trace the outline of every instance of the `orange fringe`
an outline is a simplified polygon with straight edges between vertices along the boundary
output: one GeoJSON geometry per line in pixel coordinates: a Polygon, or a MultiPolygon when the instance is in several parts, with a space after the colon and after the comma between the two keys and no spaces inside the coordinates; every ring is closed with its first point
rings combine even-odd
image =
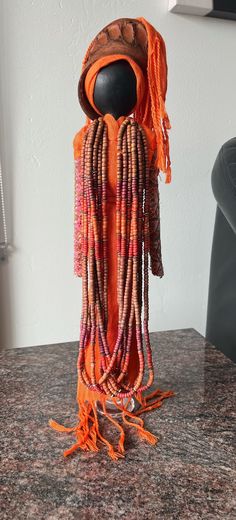
{"type": "Polygon", "coordinates": [[[53,429],[61,433],[71,433],[76,437],[76,442],[68,449],[64,451],[64,457],[70,455],[79,449],[86,451],[91,451],[96,452],[100,450],[101,446],[106,446],[109,457],[113,460],[117,460],[125,457],[125,450],[124,446],[125,440],[125,432],[123,426],[124,425],[134,428],[141,439],[146,440],[149,444],[154,445],[158,442],[159,438],[144,428],[144,421],[139,416],[143,413],[157,408],[162,406],[163,400],[176,394],[172,391],[163,391],[157,389],[150,394],[145,396],[135,395],[140,406],[136,411],[132,412],[128,411],[129,400],[125,407],[117,403],[117,398],[112,398],[113,402],[121,413],[119,417],[123,421],[123,425],[107,412],[106,403],[106,399],[98,399],[90,401],[82,402],[78,399],[79,410],[78,415],[79,420],[77,425],[73,427],[66,427],[58,423],[52,419],[49,420],[49,426],[53,429]],[[99,413],[96,407],[96,400],[101,403],[103,410],[103,416],[115,426],[119,433],[119,439],[116,447],[102,435],[99,420],[99,413]]]}
{"type": "Polygon", "coordinates": [[[166,175],[165,183],[170,183],[172,178],[171,171],[171,163],[170,159],[168,131],[171,127],[170,121],[166,109],[165,104],[167,85],[167,70],[166,49],[164,41],[159,32],[143,17],[136,18],[143,24],[147,32],[148,40],[148,61],[147,72],[148,88],[146,97],[144,96],[143,101],[140,105],[138,115],[142,123],[146,124],[149,128],[153,128],[156,136],[156,145],[158,152],[156,159],[156,166],[159,170],[163,171],[166,175]]]}

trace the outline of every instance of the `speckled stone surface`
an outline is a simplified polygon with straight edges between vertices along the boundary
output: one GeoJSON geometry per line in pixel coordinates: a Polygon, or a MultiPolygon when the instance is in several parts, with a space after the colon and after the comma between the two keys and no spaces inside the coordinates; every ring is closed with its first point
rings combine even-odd
{"type": "Polygon", "coordinates": [[[50,429],[47,424],[50,417],[69,425],[74,424],[76,416],[76,370],[77,344],[73,343],[9,350],[0,354],[1,384],[1,488],[0,495],[1,507],[0,518],[10,520],[32,519],[43,520],[92,520],[121,519],[129,520],[216,519],[231,520],[236,519],[236,499],[234,438],[235,416],[235,365],[193,329],[182,329],[155,333],[151,334],[156,370],[156,383],[159,388],[176,391],[176,396],[165,400],[162,407],[144,416],[146,427],[159,437],[159,443],[154,447],[141,440],[129,428],[126,458],[113,462],[104,451],[97,453],[78,452],[74,455],[65,459],[62,451],[72,444],[73,439],[66,434],[60,434],[50,429]]]}

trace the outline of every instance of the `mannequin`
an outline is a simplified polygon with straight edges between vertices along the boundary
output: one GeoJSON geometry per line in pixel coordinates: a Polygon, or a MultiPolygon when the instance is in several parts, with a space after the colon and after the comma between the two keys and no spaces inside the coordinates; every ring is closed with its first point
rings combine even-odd
{"type": "Polygon", "coordinates": [[[126,116],[130,114],[135,106],[137,100],[136,95],[136,78],[131,66],[126,60],[119,60],[102,68],[97,75],[94,91],[94,102],[101,113],[105,115],[107,113],[112,114],[115,119],[117,119],[121,116],[126,116]]]}
{"type": "Polygon", "coordinates": [[[63,453],[66,457],[78,449],[98,451],[101,445],[107,448],[109,456],[114,460],[124,456],[125,426],[136,430],[137,434],[151,444],[158,442],[158,438],[146,429],[140,415],[161,406],[164,399],[173,396],[174,392],[156,388],[146,394],[154,382],[154,369],[148,325],[149,317],[149,264],[153,275],[163,277],[163,270],[160,243],[158,176],[160,170],[166,174],[166,184],[171,181],[168,133],[170,124],[165,107],[165,100],[167,84],[167,68],[165,44],[163,38],[144,18],[115,20],[104,28],[92,41],[84,57],[78,87],[79,102],[86,115],[85,125],[76,134],[73,141],[75,166],[74,273],[82,279],[82,306],[77,364],[78,382],[77,389],[78,421],[72,428],[64,427],[53,420],[49,421],[50,426],[58,431],[73,433],[77,441],[63,453]],[[107,438],[98,412],[103,413],[107,423],[111,422],[120,437],[107,438]]]}

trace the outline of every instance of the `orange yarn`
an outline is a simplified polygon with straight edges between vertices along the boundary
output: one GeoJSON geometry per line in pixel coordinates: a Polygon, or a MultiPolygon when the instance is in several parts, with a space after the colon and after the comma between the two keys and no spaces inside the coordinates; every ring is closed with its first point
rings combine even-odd
{"type": "Polygon", "coordinates": [[[138,121],[145,124],[154,130],[156,138],[157,156],[157,160],[156,164],[157,168],[166,174],[166,183],[171,183],[171,163],[169,153],[169,144],[168,131],[171,127],[167,112],[166,113],[165,102],[167,86],[167,71],[166,50],[164,41],[162,37],[151,24],[141,17],[138,20],[144,25],[147,32],[148,40],[148,59],[147,70],[148,88],[144,99],[140,107],[137,116],[138,121]]]}

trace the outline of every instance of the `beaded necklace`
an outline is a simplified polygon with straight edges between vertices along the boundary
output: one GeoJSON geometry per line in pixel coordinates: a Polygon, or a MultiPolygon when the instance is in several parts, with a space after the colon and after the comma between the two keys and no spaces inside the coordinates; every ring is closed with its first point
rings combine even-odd
{"type": "Polygon", "coordinates": [[[121,398],[130,397],[138,391],[143,392],[152,385],[154,375],[148,327],[148,267],[149,237],[149,171],[147,142],[145,134],[141,126],[127,117],[121,126],[118,137],[116,215],[116,230],[118,263],[117,284],[119,312],[119,320],[118,335],[114,351],[110,353],[106,338],[107,308],[107,264],[106,245],[107,241],[106,188],[107,154],[107,130],[102,117],[91,123],[85,136],[82,152],[83,192],[83,301],[81,321],[81,332],[78,361],[78,371],[81,381],[92,390],[121,398]],[[135,323],[139,366],[139,372],[132,389],[125,380],[129,363],[131,335],[135,323]],[[142,276],[144,284],[144,334],[147,352],[148,380],[146,384],[142,384],[145,365],[141,322],[142,302],[142,276]],[[95,329],[98,328],[102,375],[97,382],[95,376],[95,329]],[[91,369],[91,377],[86,370],[85,363],[86,341],[90,338],[92,348],[91,369]],[[88,295],[88,270],[90,285],[90,302],[88,295]],[[144,252],[142,255],[142,242],[144,246],[144,252]]]}

